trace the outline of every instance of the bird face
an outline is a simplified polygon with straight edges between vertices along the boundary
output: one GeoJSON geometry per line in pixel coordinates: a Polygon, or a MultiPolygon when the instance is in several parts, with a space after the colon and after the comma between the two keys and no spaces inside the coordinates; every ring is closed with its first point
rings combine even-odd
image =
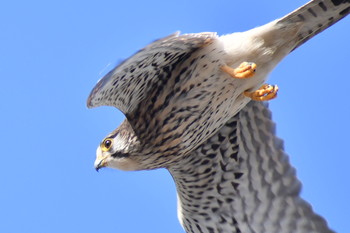
{"type": "Polygon", "coordinates": [[[122,170],[140,170],[140,167],[135,157],[137,157],[135,153],[131,153],[133,152],[132,148],[135,144],[133,138],[134,137],[130,137],[130,132],[123,127],[119,127],[118,129],[114,131],[105,138],[100,144],[97,149],[96,155],[96,159],[94,165],[97,171],[103,167],[107,167],[114,168],[122,170]]]}

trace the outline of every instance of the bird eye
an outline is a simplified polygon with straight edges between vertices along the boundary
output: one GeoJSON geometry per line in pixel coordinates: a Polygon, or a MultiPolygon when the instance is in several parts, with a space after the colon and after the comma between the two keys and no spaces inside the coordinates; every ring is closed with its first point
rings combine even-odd
{"type": "Polygon", "coordinates": [[[111,147],[113,142],[111,138],[107,138],[102,142],[101,147],[102,151],[107,152],[105,151],[109,151],[111,147]]]}

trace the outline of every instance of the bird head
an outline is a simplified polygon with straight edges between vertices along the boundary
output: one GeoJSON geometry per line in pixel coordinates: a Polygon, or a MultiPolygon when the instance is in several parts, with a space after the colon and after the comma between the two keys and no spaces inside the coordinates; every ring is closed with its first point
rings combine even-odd
{"type": "Polygon", "coordinates": [[[138,156],[136,152],[139,144],[137,138],[128,122],[125,120],[118,128],[104,138],[100,144],[97,149],[96,155],[96,159],[94,165],[97,171],[104,167],[108,167],[127,171],[134,170],[141,170],[136,158],[138,156]]]}

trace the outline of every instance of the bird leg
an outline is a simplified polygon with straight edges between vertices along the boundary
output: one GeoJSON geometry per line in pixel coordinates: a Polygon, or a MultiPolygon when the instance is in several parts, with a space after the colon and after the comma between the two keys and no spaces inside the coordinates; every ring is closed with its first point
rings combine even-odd
{"type": "Polygon", "coordinates": [[[277,96],[278,88],[278,86],[276,85],[263,84],[258,90],[252,92],[246,91],[244,93],[245,96],[251,98],[252,100],[259,101],[267,101],[273,99],[277,96]]]}
{"type": "Polygon", "coordinates": [[[257,65],[255,63],[251,62],[242,62],[239,67],[235,68],[235,69],[230,67],[226,65],[220,66],[221,70],[230,75],[231,77],[239,79],[243,79],[248,78],[254,76],[257,65]]]}

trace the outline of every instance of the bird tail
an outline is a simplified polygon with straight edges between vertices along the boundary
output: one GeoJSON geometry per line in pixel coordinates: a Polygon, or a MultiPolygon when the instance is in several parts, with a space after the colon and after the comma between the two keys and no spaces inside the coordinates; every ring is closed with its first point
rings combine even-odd
{"type": "Polygon", "coordinates": [[[316,35],[329,27],[348,15],[350,12],[350,0],[314,0],[307,3],[303,6],[299,8],[287,15],[277,21],[277,24],[280,24],[282,26],[286,25],[291,24],[301,23],[302,25],[298,32],[295,45],[292,51],[316,35]]]}

